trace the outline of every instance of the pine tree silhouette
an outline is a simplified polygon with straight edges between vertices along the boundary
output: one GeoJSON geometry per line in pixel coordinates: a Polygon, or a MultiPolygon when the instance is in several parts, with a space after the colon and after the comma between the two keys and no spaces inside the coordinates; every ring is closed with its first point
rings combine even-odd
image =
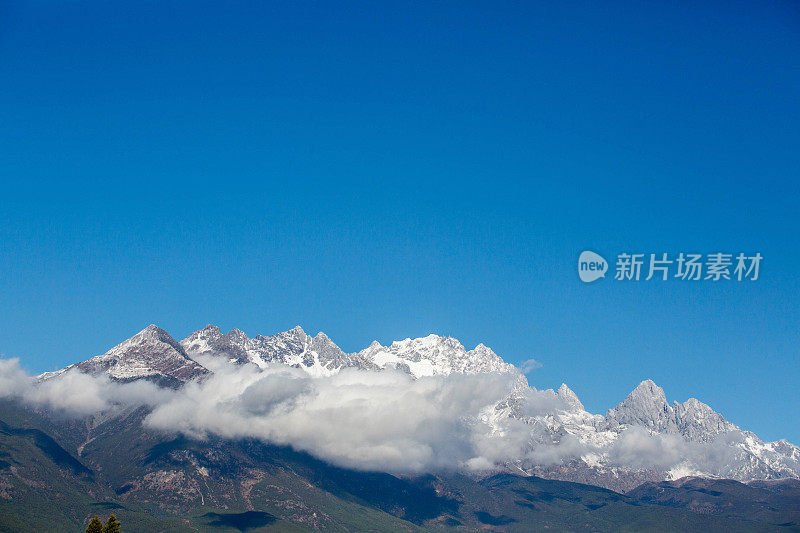
{"type": "Polygon", "coordinates": [[[121,523],[114,515],[110,515],[105,526],[102,531],[102,533],[121,533],[121,523]]]}
{"type": "Polygon", "coordinates": [[[103,533],[103,525],[98,516],[94,516],[90,521],[86,529],[86,533],[103,533]]]}

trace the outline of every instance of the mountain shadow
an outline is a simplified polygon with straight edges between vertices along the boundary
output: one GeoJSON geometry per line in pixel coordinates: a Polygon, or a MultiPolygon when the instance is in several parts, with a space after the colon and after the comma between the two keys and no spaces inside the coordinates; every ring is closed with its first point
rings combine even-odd
{"type": "Polygon", "coordinates": [[[203,518],[208,519],[207,525],[218,527],[226,527],[236,529],[241,532],[245,532],[252,529],[257,529],[271,524],[277,521],[277,518],[269,513],[257,511],[248,511],[240,513],[218,513],[210,512],[203,515],[203,518]]]}

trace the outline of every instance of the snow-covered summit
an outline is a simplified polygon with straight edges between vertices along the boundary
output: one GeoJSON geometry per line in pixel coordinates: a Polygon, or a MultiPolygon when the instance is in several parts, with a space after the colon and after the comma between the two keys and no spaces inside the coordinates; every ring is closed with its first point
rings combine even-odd
{"type": "Polygon", "coordinates": [[[357,354],[380,368],[394,367],[408,372],[415,377],[438,375],[448,375],[452,373],[473,374],[491,372],[507,372],[515,370],[513,366],[506,363],[487,346],[480,344],[468,352],[459,341],[453,338],[432,334],[421,338],[396,341],[386,347],[375,341],[367,348],[357,354]]]}
{"type": "MultiPolygon", "coordinates": [[[[92,374],[106,374],[115,380],[128,381],[139,379],[149,379],[165,385],[177,386],[184,382],[207,374],[208,370],[188,356],[180,344],[165,331],[155,325],[150,325],[137,334],[100,355],[83,362],[72,365],[62,371],[75,369],[92,374]]],[[[41,376],[45,379],[59,373],[49,373],[41,376]]]]}
{"type": "MultiPolygon", "coordinates": [[[[558,447],[575,439],[582,443],[581,457],[574,457],[568,464],[550,468],[530,464],[529,472],[573,481],[590,480],[620,490],[627,490],[647,479],[673,479],[689,472],[708,477],[722,477],[744,481],[793,477],[800,478],[800,448],[785,441],[764,442],[752,433],[741,429],[705,404],[694,398],[670,404],[662,388],[649,379],[643,381],[621,402],[602,416],[586,412],[574,393],[563,384],[555,394],[567,407],[521,418],[533,427],[541,429],[532,433],[531,447],[535,450],[538,446],[558,447]],[[673,447],[678,446],[687,454],[668,468],[656,469],[620,464],[620,450],[643,443],[642,429],[653,439],[648,445],[673,447]]],[[[519,465],[525,469],[525,460],[519,465]]],[[[540,391],[546,395],[552,391],[540,391]]]]}
{"type": "Polygon", "coordinates": [[[621,403],[607,412],[606,419],[609,426],[620,425],[638,425],[655,431],[674,430],[674,411],[667,401],[664,391],[651,380],[647,379],[641,382],[621,403]]]}
{"type": "Polygon", "coordinates": [[[667,401],[664,391],[651,380],[644,380],[620,404],[606,412],[606,428],[622,426],[641,426],[659,433],[679,434],[691,441],[711,441],[722,433],[741,430],[738,426],[729,422],[707,405],[692,397],[683,403],[674,402],[671,406],[667,401]]]}
{"type": "Polygon", "coordinates": [[[415,377],[461,373],[508,372],[515,368],[506,363],[489,348],[481,344],[468,352],[457,339],[432,334],[421,338],[397,341],[386,347],[375,341],[368,347],[360,352],[348,354],[343,351],[322,331],[313,337],[307,334],[298,326],[284,332],[269,336],[259,335],[251,339],[238,329],[223,335],[218,327],[210,325],[193,333],[180,343],[190,356],[212,356],[223,357],[235,364],[252,363],[262,368],[271,363],[279,363],[303,369],[314,375],[328,375],[344,368],[377,369],[394,368],[407,372],[415,377]]]}
{"type": "Polygon", "coordinates": [[[583,405],[576,394],[563,382],[556,392],[557,396],[572,410],[579,411],[583,411],[585,410],[583,405]]]}
{"type": "Polygon", "coordinates": [[[678,433],[690,440],[697,441],[709,441],[726,432],[740,431],[739,427],[728,421],[721,415],[713,410],[710,406],[694,398],[691,398],[682,403],[674,402],[673,408],[678,433]]]}
{"type": "Polygon", "coordinates": [[[230,363],[241,364],[253,363],[261,369],[272,363],[283,364],[305,370],[313,375],[329,375],[338,371],[345,367],[374,368],[370,363],[357,356],[346,354],[322,332],[313,337],[305,333],[301,327],[297,326],[287,331],[269,336],[258,335],[250,339],[242,330],[235,329],[226,334],[222,333],[218,327],[210,325],[193,333],[180,343],[192,357],[209,356],[226,358],[230,363]]]}

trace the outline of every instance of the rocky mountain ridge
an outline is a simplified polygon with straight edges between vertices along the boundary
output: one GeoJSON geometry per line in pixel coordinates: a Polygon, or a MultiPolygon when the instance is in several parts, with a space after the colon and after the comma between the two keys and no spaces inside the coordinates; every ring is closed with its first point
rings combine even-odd
{"type": "Polygon", "coordinates": [[[565,383],[556,391],[531,388],[523,374],[481,343],[470,351],[454,338],[434,335],[397,341],[385,347],[376,341],[359,352],[347,354],[323,333],[309,336],[299,326],[279,334],[250,338],[237,328],[226,333],[211,324],[178,342],[154,324],[102,355],[55,372],[41,375],[44,380],[73,369],[92,374],[105,374],[118,381],[146,379],[175,388],[188,381],[202,379],[211,372],[201,361],[226,362],[233,365],[254,365],[262,369],[274,363],[301,369],[313,377],[331,376],[348,367],[373,372],[392,368],[410,374],[414,379],[455,374],[501,373],[516,376],[513,390],[503,401],[484,410],[482,419],[492,431],[501,431],[510,419],[524,422],[530,429],[526,455],[504,466],[512,471],[574,481],[595,483],[618,490],[627,490],[645,481],[662,481],[689,475],[730,478],[742,481],[800,477],[800,449],[785,441],[765,443],[755,435],[738,427],[694,397],[682,403],[669,403],[663,390],[651,380],[643,380],[623,401],[603,415],[588,413],[577,396],[565,383]],[[619,444],[636,436],[635,430],[660,439],[657,445],[682,447],[671,464],[637,466],[628,458],[619,458],[619,444]],[[575,452],[557,460],[543,459],[542,450],[563,449],[569,445],[575,452]],[[719,454],[725,455],[725,463],[720,467],[719,454]],[[690,452],[696,455],[689,457],[678,456],[690,452]]]}

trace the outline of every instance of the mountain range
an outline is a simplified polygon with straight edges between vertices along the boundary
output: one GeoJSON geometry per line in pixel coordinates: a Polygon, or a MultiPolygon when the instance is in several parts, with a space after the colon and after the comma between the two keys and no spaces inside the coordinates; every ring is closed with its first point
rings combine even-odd
{"type": "Polygon", "coordinates": [[[153,324],[103,354],[36,378],[40,384],[74,373],[106,377],[118,383],[150,382],[165,390],[179,390],[189,383],[200,383],[226,368],[252,368],[255,372],[287,366],[313,379],[325,379],[346,371],[402,373],[413,381],[453,376],[504,375],[512,385],[501,400],[481,410],[475,422],[488,433],[503,436],[509,427],[524,428],[524,453],[478,470],[405,473],[349,470],[301,447],[211,434],[200,441],[180,432],[158,433],[146,428],[147,406],[134,406],[75,417],[13,399],[2,400],[0,415],[0,514],[31,519],[47,502],[46,493],[66,495],[78,502],[56,515],[65,524],[79,523],[98,501],[136,524],[158,524],[155,530],[221,529],[255,530],[293,524],[302,528],[345,530],[405,530],[456,527],[471,529],[528,530],[531,519],[556,530],[605,530],[631,523],[684,524],[676,530],[709,529],[743,530],[799,527],[797,498],[800,473],[800,449],[787,441],[764,442],[696,399],[669,404],[662,389],[649,379],[642,382],[621,402],[603,415],[589,413],[566,383],[556,390],[536,390],[520,371],[482,344],[469,351],[457,339],[434,335],[382,345],[376,341],[357,353],[346,353],[323,333],[309,336],[299,326],[280,334],[250,338],[237,328],[227,333],[210,324],[179,342],[153,324]],[[729,506],[739,507],[746,500],[753,510],[736,515],[729,506]],[[695,492],[710,500],[698,504],[695,492]]]}
{"type": "Polygon", "coordinates": [[[650,380],[642,381],[623,401],[603,415],[587,413],[576,394],[564,383],[558,390],[539,391],[529,386],[526,377],[483,344],[467,351],[457,339],[436,335],[399,341],[383,346],[376,341],[357,353],[346,353],[323,333],[308,335],[299,326],[275,335],[250,338],[238,328],[224,334],[218,327],[210,325],[177,342],[164,330],[152,325],[103,354],[54,373],[41,375],[44,380],[74,368],[89,373],[105,373],[115,380],[149,379],[163,385],[176,386],[211,373],[199,361],[211,359],[224,360],[233,365],[254,365],[262,369],[271,364],[280,364],[301,369],[311,376],[330,376],[347,367],[375,372],[392,367],[416,378],[462,374],[507,373],[517,376],[513,393],[483,417],[496,430],[499,421],[509,418],[522,420],[531,427],[531,448],[559,446],[565,438],[576,439],[582,446],[583,453],[566,462],[544,466],[521,459],[504,466],[513,471],[572,481],[589,481],[616,490],[628,490],[645,480],[656,481],[691,475],[721,477],[744,481],[800,477],[800,448],[785,441],[763,442],[753,433],[743,430],[695,398],[669,404],[663,390],[650,380]],[[699,458],[685,458],[672,464],[635,468],[628,464],[616,465],[608,450],[631,427],[643,428],[650,434],[679,437],[689,443],[715,445],[730,457],[724,464],[706,464],[699,458]],[[533,393],[552,398],[553,409],[531,414],[528,401],[533,393]]]}

